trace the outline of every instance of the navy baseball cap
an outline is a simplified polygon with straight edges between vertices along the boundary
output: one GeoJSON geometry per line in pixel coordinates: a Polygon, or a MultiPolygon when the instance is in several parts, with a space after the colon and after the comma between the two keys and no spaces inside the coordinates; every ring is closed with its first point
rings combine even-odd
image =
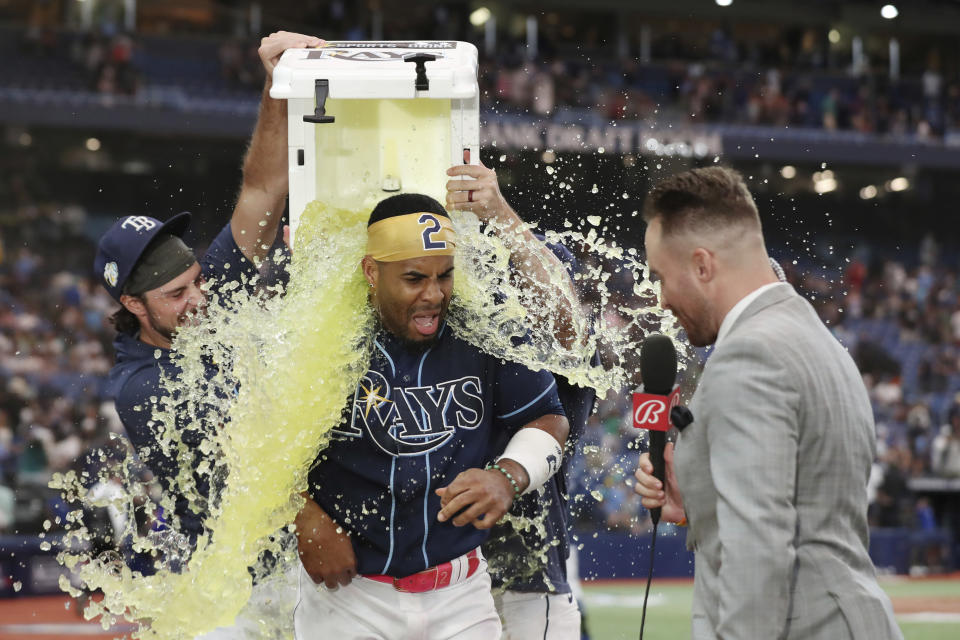
{"type": "Polygon", "coordinates": [[[124,286],[144,251],[157,236],[164,233],[182,237],[190,224],[191,216],[189,212],[181,212],[164,222],[149,216],[127,216],[118,220],[100,239],[94,265],[94,272],[101,283],[115,300],[119,301],[124,286]]]}

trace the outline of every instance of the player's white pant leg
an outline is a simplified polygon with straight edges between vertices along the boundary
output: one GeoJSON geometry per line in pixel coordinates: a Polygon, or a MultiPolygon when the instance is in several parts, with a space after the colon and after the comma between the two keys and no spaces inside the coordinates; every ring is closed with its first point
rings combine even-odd
{"type": "Polygon", "coordinates": [[[391,586],[357,577],[349,585],[331,589],[315,584],[303,568],[300,569],[298,595],[294,611],[294,640],[319,640],[325,638],[337,640],[373,640],[387,637],[392,629],[396,637],[402,637],[400,631],[406,624],[404,613],[400,610],[399,593],[391,586]]]}
{"type": "Polygon", "coordinates": [[[238,615],[234,625],[227,627],[221,627],[195,638],[195,640],[289,640],[293,633],[293,610],[297,600],[297,582],[301,563],[294,561],[289,564],[282,573],[275,574],[271,579],[254,585],[249,601],[238,615]]]}
{"type": "Polygon", "coordinates": [[[569,552],[566,562],[567,581],[576,600],[582,602],[584,598],[582,586],[579,573],[579,553],[576,545],[571,541],[569,552]]]}
{"type": "Polygon", "coordinates": [[[407,593],[398,591],[391,585],[359,577],[353,580],[350,585],[331,590],[317,584],[301,569],[299,595],[294,614],[295,640],[393,640],[407,638],[430,640],[494,640],[500,636],[501,626],[490,592],[490,577],[482,568],[476,574],[457,584],[424,593],[407,593]]]}
{"type": "Polygon", "coordinates": [[[425,604],[430,610],[425,633],[413,637],[435,640],[495,640],[501,636],[501,621],[496,609],[491,591],[491,580],[485,565],[475,574],[459,584],[425,594],[433,597],[425,604]]]}
{"type": "Polygon", "coordinates": [[[576,600],[572,594],[553,594],[516,592],[507,590],[494,598],[503,623],[503,632],[500,640],[580,640],[580,612],[576,600]]]}

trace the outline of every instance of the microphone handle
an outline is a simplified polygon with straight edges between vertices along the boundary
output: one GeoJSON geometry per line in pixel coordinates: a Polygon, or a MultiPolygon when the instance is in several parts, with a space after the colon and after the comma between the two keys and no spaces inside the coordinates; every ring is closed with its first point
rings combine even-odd
{"type": "MultiPolygon", "coordinates": [[[[661,431],[652,430],[648,432],[650,459],[652,463],[654,476],[666,487],[664,453],[666,441],[666,431],[661,431]]],[[[650,510],[652,522],[656,525],[659,521],[661,516],[661,508],[657,507],[650,510]]]]}

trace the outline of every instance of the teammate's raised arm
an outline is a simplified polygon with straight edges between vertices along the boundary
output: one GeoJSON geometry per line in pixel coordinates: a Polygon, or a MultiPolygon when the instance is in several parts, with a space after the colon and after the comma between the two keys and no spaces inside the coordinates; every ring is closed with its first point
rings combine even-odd
{"type": "Polygon", "coordinates": [[[247,258],[256,262],[264,258],[275,239],[281,219],[288,190],[287,137],[286,101],[271,98],[269,93],[272,83],[273,68],[284,51],[290,48],[316,47],[325,42],[318,37],[281,31],[262,39],[258,52],[266,70],[266,81],[263,91],[258,119],[243,165],[243,180],[231,221],[232,233],[237,244],[247,258]]]}
{"type": "Polygon", "coordinates": [[[534,235],[506,200],[500,191],[495,171],[482,165],[455,165],[446,171],[451,178],[447,183],[447,208],[474,212],[482,221],[497,221],[502,240],[511,252],[511,262],[519,279],[520,287],[529,287],[535,282],[540,290],[538,298],[566,301],[556,305],[541,305],[527,310],[533,314],[559,312],[555,336],[564,347],[570,347],[578,337],[585,339],[587,335],[586,327],[575,327],[572,310],[577,304],[578,299],[571,280],[567,277],[556,279],[551,276],[551,271],[555,273],[566,273],[562,263],[546,245],[534,235]]]}

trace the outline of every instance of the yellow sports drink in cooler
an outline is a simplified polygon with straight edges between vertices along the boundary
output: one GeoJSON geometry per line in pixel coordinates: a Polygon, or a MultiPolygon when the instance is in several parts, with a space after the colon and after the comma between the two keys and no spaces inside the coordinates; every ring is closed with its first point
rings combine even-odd
{"type": "Polygon", "coordinates": [[[444,201],[445,170],[454,164],[479,162],[479,122],[476,48],[470,43],[449,41],[331,42],[318,49],[296,49],[285,52],[274,71],[271,97],[288,99],[288,119],[291,228],[295,231],[306,204],[317,199],[337,208],[369,207],[395,192],[420,192],[444,201]]]}

